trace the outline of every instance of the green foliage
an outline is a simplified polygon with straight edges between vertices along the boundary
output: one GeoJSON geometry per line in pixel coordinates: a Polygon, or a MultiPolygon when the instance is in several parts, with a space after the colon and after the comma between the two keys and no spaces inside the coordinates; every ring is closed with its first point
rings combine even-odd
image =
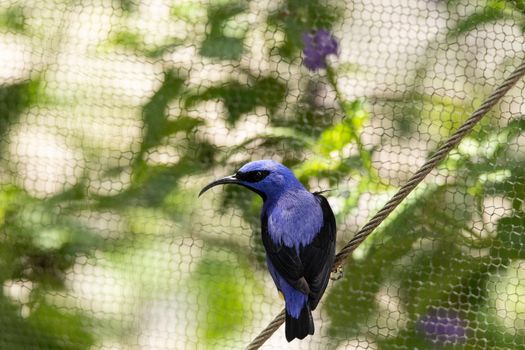
{"type": "Polygon", "coordinates": [[[0,136],[7,130],[9,126],[16,122],[24,109],[37,101],[40,81],[38,78],[34,80],[28,80],[23,82],[10,84],[11,85],[0,85],[0,136]]]}
{"type": "Polygon", "coordinates": [[[325,29],[330,30],[336,21],[340,18],[341,12],[336,5],[327,6],[324,1],[314,0],[286,0],[277,11],[268,17],[268,25],[284,32],[285,36],[283,43],[276,47],[275,53],[287,59],[292,59],[296,57],[303,46],[302,39],[303,34],[313,29],[325,29]]]}
{"type": "Polygon", "coordinates": [[[240,33],[239,37],[232,37],[224,33],[224,29],[228,21],[246,10],[246,5],[242,2],[237,2],[227,2],[223,4],[213,5],[208,8],[208,21],[209,31],[201,46],[200,53],[202,56],[227,60],[239,60],[244,50],[244,32],[240,33]]]}
{"type": "Polygon", "coordinates": [[[358,133],[360,134],[364,123],[368,118],[368,114],[364,111],[363,104],[359,101],[355,101],[351,103],[344,101],[343,106],[344,112],[346,117],[339,123],[323,131],[318,141],[319,152],[326,157],[333,151],[340,152],[348,145],[355,141],[358,133]]]}
{"type": "Polygon", "coordinates": [[[155,46],[146,44],[144,37],[140,33],[127,31],[118,31],[109,40],[110,45],[124,48],[138,54],[144,55],[145,57],[157,59],[162,57],[167,52],[182,44],[182,40],[175,38],[170,38],[163,44],[155,46]]]}
{"type": "Polygon", "coordinates": [[[218,86],[210,87],[200,94],[192,96],[186,100],[187,107],[190,107],[201,101],[213,100],[218,99],[224,103],[228,113],[226,120],[229,126],[234,126],[242,115],[251,111],[257,106],[262,106],[266,107],[270,115],[274,114],[284,99],[286,91],[285,84],[279,79],[271,77],[252,78],[251,85],[246,85],[236,81],[227,82],[218,86]]]}
{"type": "Polygon", "coordinates": [[[208,254],[201,261],[190,282],[198,293],[198,305],[207,304],[207,309],[200,311],[199,331],[203,334],[205,342],[211,345],[221,339],[226,339],[233,333],[237,332],[246,324],[244,320],[250,318],[251,305],[250,291],[253,292],[254,282],[251,272],[242,262],[234,259],[235,255],[224,255],[208,254]]]}
{"type": "Polygon", "coordinates": [[[173,99],[181,94],[185,78],[181,78],[172,71],[165,72],[163,84],[144,107],[143,112],[145,131],[140,156],[146,150],[159,143],[162,137],[168,135],[170,131],[178,132],[177,126],[184,127],[184,123],[179,122],[175,124],[168,121],[167,110],[168,105],[173,99]]]}
{"type": "Polygon", "coordinates": [[[0,300],[1,313],[10,320],[11,324],[4,327],[0,341],[12,344],[27,344],[24,346],[37,346],[37,344],[56,349],[88,349],[94,340],[85,326],[86,316],[80,313],[62,312],[49,302],[44,296],[50,290],[64,290],[64,273],[74,265],[76,255],[89,254],[95,249],[103,247],[98,235],[75,222],[68,208],[60,208],[52,204],[52,200],[39,200],[32,198],[18,188],[12,186],[0,187],[0,229],[2,233],[0,237],[0,279],[3,284],[6,280],[23,281],[31,281],[33,284],[31,304],[22,307],[27,308],[28,317],[21,318],[18,308],[3,297],[0,300]],[[9,326],[18,331],[8,332],[9,326]]]}
{"type": "Polygon", "coordinates": [[[24,350],[31,347],[35,348],[62,349],[88,349],[90,345],[89,335],[85,334],[86,338],[74,340],[81,340],[75,344],[69,343],[64,345],[59,339],[67,335],[55,329],[50,330],[48,326],[42,323],[48,316],[32,316],[30,321],[21,317],[19,310],[10,301],[6,300],[4,296],[0,296],[0,311],[3,317],[1,318],[0,325],[3,330],[0,334],[0,343],[5,344],[9,344],[9,348],[15,350],[24,350]]]}
{"type": "Polygon", "coordinates": [[[11,31],[24,33],[27,29],[26,24],[26,18],[24,14],[24,8],[21,6],[13,6],[0,12],[0,28],[4,28],[11,31]]]}
{"type": "Polygon", "coordinates": [[[525,232],[525,213],[521,212],[514,216],[510,217],[505,217],[499,220],[498,227],[497,243],[499,243],[493,250],[493,255],[506,259],[524,259],[525,255],[525,235],[522,233],[525,232]]]}
{"type": "Polygon", "coordinates": [[[129,13],[135,10],[136,6],[135,2],[132,0],[117,0],[117,2],[120,6],[120,7],[125,13],[129,13]]]}
{"type": "Polygon", "coordinates": [[[177,3],[172,7],[170,12],[173,17],[177,19],[182,19],[191,23],[196,23],[201,16],[202,15],[206,16],[206,9],[202,4],[189,2],[187,3],[177,3]]]}
{"type": "MultiPolygon", "coordinates": [[[[352,235],[347,230],[363,201],[375,209],[399,187],[380,177],[381,161],[373,158],[378,148],[412,140],[424,133],[435,147],[461,124],[485,96],[474,93],[462,99],[441,90],[430,93],[420,84],[428,67],[418,67],[412,89],[399,96],[349,100],[340,90],[340,79],[364,72],[361,66],[347,62],[315,74],[301,72],[299,59],[303,34],[311,29],[336,29],[344,11],[330,1],[283,0],[266,18],[264,33],[277,33],[276,45],[269,52],[270,69],[252,71],[244,62],[245,42],[252,28],[242,17],[249,14],[251,2],[213,0],[208,7],[200,3],[173,3],[169,18],[199,27],[206,20],[206,29],[182,40],[170,34],[152,45],[147,34],[132,25],[141,10],[136,1],[121,0],[114,3],[124,14],[125,25],[111,30],[103,45],[105,54],[127,54],[163,73],[155,91],[130,108],[142,132],[131,142],[127,153],[112,152],[121,145],[102,146],[92,155],[100,164],[85,166],[71,184],[44,199],[30,194],[7,157],[0,157],[0,284],[26,282],[31,285],[27,302],[13,299],[6,291],[0,295],[0,344],[10,344],[10,348],[91,349],[102,341],[96,337],[96,328],[117,327],[116,336],[125,339],[139,332],[138,326],[85,313],[85,306],[72,306],[55,298],[72,292],[66,276],[78,274],[79,261],[109,261],[113,269],[128,267],[135,275],[129,284],[142,282],[134,269],[137,265],[148,281],[136,289],[145,294],[140,301],[173,295],[158,288],[161,284],[188,284],[188,295],[199,304],[194,327],[208,348],[230,341],[251,326],[257,297],[263,294],[259,279],[266,264],[261,241],[259,215],[262,200],[239,187],[225,187],[220,201],[197,201],[196,193],[204,174],[229,174],[249,160],[271,156],[293,169],[302,182],[316,190],[326,190],[338,216],[340,243],[352,235]],[[206,101],[219,101],[225,108],[223,118],[228,129],[236,132],[246,116],[264,111],[265,127],[254,131],[239,144],[225,146],[214,141],[215,120],[194,113],[206,101]],[[182,67],[168,54],[181,45],[196,46],[203,62],[233,66],[233,73],[223,80],[194,84],[194,67],[182,67]],[[104,176],[123,179],[121,188],[108,194],[97,194],[94,183],[104,176]],[[170,160],[156,160],[154,155],[165,147],[175,154],[170,160]],[[212,219],[201,212],[210,203],[219,205],[212,219]],[[283,78],[283,64],[297,65],[288,71],[300,77],[283,78]],[[383,128],[381,134],[366,132],[373,141],[361,139],[366,128],[383,128]],[[170,280],[171,276],[171,269],[181,273],[180,279],[170,280]],[[218,217],[226,231],[215,232],[218,217]],[[118,222],[117,228],[100,227],[109,222],[118,222]],[[165,252],[168,263],[156,259],[165,252]],[[243,231],[243,239],[229,232],[243,231]],[[392,116],[380,109],[392,107],[392,116]],[[335,103],[324,98],[335,95],[335,103]],[[107,165],[103,153],[109,153],[107,165]]],[[[522,155],[510,146],[521,145],[525,129],[525,119],[517,116],[504,127],[494,111],[483,125],[470,134],[433,175],[436,183],[424,185],[407,199],[377,231],[363,243],[345,265],[344,278],[330,287],[321,307],[329,322],[326,333],[337,343],[366,334],[380,349],[437,348],[418,328],[418,321],[433,308],[453,308],[475,330],[463,347],[472,349],[523,344],[523,330],[508,327],[494,309],[490,286],[499,283],[506,294],[518,260],[525,259],[525,172],[522,155]],[[484,201],[495,197],[512,202],[498,222],[485,223],[484,201]],[[385,325],[388,334],[372,333],[370,325],[382,327],[386,297],[400,315],[395,325],[385,325]]],[[[31,79],[3,82],[0,86],[0,130],[2,153],[9,142],[7,136],[33,107],[48,107],[52,115],[59,106],[46,95],[57,84],[48,82],[55,72],[39,66],[31,69],[31,79]]],[[[448,43],[486,24],[508,19],[524,24],[525,7],[522,1],[490,1],[467,16],[460,16],[447,38],[448,43]]],[[[26,8],[14,6],[0,12],[0,29],[23,36],[29,35],[26,8]]],[[[72,114],[83,113],[83,95],[71,99],[67,122],[74,123],[72,114]]],[[[117,104],[112,98],[104,96],[96,105],[117,104]]],[[[460,6],[458,1],[448,1],[448,11],[460,6]]],[[[80,165],[88,153],[80,149],[78,159],[80,165]]],[[[66,133],[68,148],[75,133],[66,133]]],[[[85,146],[85,139],[70,144],[85,146]]],[[[46,122],[29,119],[40,127],[46,122]]],[[[461,348],[446,344],[439,349],[461,348]]]]}
{"type": "Polygon", "coordinates": [[[501,6],[492,6],[490,5],[484,8],[480,11],[473,14],[469,17],[461,21],[457,24],[456,29],[450,32],[450,35],[460,35],[480,27],[481,25],[499,20],[507,17],[504,8],[504,1],[500,1],[496,3],[503,5],[501,6]]]}
{"type": "Polygon", "coordinates": [[[467,17],[460,20],[453,29],[448,32],[449,36],[454,37],[461,35],[478,28],[488,23],[493,23],[499,20],[508,19],[513,19],[518,23],[523,31],[525,30],[525,6],[522,0],[489,0],[482,9],[471,14],[467,17]]]}
{"type": "Polygon", "coordinates": [[[373,242],[368,242],[369,249],[365,259],[359,260],[353,258],[349,259],[344,270],[344,279],[333,286],[326,297],[326,309],[332,322],[328,332],[337,339],[346,339],[357,335],[377,310],[376,303],[376,295],[381,287],[394,273],[398,261],[411,252],[413,245],[420,237],[418,231],[413,229],[407,230],[408,224],[414,219],[424,223],[427,218],[423,215],[425,208],[431,205],[431,199],[435,194],[435,189],[429,188],[410,203],[405,203],[395,216],[388,221],[383,227],[370,238],[373,242]],[[340,328],[341,323],[349,326],[340,328]]]}

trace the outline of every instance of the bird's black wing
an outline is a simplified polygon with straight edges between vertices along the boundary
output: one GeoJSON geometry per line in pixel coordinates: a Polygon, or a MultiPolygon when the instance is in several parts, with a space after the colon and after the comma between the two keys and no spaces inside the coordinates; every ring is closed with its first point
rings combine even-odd
{"type": "Polygon", "coordinates": [[[266,216],[262,216],[262,239],[269,259],[276,270],[287,282],[295,288],[309,295],[310,307],[314,309],[325,290],[328,282],[335,254],[335,243],[336,229],[335,218],[326,198],[319,194],[314,194],[318,200],[323,212],[323,225],[316,237],[309,245],[302,247],[298,255],[295,248],[287,247],[281,244],[277,244],[273,242],[268,232],[268,220],[266,216]]]}
{"type": "Polygon", "coordinates": [[[311,310],[315,309],[327,286],[331,272],[335,254],[336,230],[336,223],[334,215],[328,202],[325,197],[318,193],[314,193],[321,206],[323,213],[323,225],[315,239],[307,246],[301,248],[300,258],[303,264],[303,273],[310,289],[310,295],[309,297],[311,310]]]}
{"type": "Polygon", "coordinates": [[[306,294],[310,294],[310,290],[308,284],[304,278],[303,265],[300,258],[297,254],[295,249],[279,244],[274,243],[271,238],[268,231],[268,219],[266,215],[261,218],[262,230],[262,239],[266,252],[268,258],[271,262],[273,266],[277,271],[290,285],[306,294]]]}

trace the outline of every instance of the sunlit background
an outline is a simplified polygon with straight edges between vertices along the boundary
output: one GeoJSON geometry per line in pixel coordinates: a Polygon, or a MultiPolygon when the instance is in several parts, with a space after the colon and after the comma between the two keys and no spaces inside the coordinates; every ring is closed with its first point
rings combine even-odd
{"type": "MultiPolygon", "coordinates": [[[[289,166],[310,190],[324,190],[337,218],[339,247],[346,243],[525,57],[525,4],[521,1],[388,0],[356,1],[274,0],[267,1],[203,0],[87,0],[0,1],[0,285],[0,349],[243,349],[284,307],[266,269],[259,228],[260,199],[239,187],[218,188],[197,199],[197,192],[211,179],[230,174],[247,161],[270,157],[289,166]],[[321,32],[337,40],[337,54],[329,54],[317,70],[308,65],[308,40],[321,32]]],[[[283,326],[266,344],[265,349],[525,349],[525,86],[521,80],[472,132],[367,241],[362,244],[344,266],[344,278],[331,283],[315,314],[316,334],[303,340],[286,343],[283,326]]]]}

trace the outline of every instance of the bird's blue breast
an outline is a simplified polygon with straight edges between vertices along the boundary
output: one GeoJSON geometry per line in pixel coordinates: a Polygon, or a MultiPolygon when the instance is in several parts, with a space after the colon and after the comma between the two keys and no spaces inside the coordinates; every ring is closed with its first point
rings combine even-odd
{"type": "Polygon", "coordinates": [[[305,190],[297,190],[295,191],[289,191],[280,196],[280,198],[273,203],[268,203],[263,209],[266,213],[268,217],[268,232],[273,242],[278,245],[282,244],[288,247],[293,247],[298,251],[300,247],[310,244],[322,227],[323,221],[323,215],[321,207],[317,199],[309,192],[305,190]]]}

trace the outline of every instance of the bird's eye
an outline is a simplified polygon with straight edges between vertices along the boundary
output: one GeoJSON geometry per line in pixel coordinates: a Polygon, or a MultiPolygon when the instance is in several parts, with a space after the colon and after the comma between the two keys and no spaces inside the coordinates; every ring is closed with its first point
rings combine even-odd
{"type": "Polygon", "coordinates": [[[270,172],[266,170],[258,170],[260,171],[241,172],[237,172],[236,177],[240,180],[248,182],[252,182],[252,183],[261,181],[262,180],[267,176],[268,176],[270,172]]]}

